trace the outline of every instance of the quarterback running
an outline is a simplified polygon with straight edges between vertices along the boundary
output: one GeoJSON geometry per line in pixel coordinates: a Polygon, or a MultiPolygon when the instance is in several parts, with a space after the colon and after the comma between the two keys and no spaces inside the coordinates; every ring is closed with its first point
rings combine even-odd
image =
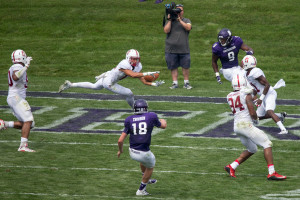
{"type": "Polygon", "coordinates": [[[146,85],[153,86],[159,86],[165,83],[162,81],[149,82],[145,80],[144,76],[153,75],[160,72],[159,71],[151,72],[147,72],[141,73],[142,67],[140,60],[140,55],[138,51],[134,49],[129,49],[126,54],[126,59],[123,59],[116,67],[111,70],[101,74],[101,75],[95,77],[96,81],[95,83],[86,82],[72,83],[67,80],[64,84],[59,87],[59,93],[69,88],[83,88],[100,90],[104,88],[114,93],[119,94],[126,97],[126,100],[133,109],[134,100],[134,96],[131,90],[118,84],[117,82],[129,76],[133,78],[139,78],[142,83],[146,85]]]}

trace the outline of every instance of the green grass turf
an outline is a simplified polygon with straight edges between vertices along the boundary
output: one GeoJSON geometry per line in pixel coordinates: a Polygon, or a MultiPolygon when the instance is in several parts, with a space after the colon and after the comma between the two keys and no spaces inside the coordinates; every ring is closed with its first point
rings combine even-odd
{"type": "MultiPolygon", "coordinates": [[[[160,79],[167,83],[158,88],[145,86],[137,80],[128,78],[119,83],[131,89],[135,95],[163,95],[225,97],[231,90],[230,83],[223,78],[224,85],[217,85],[211,65],[211,48],[220,29],[226,27],[243,39],[245,43],[253,48],[258,62],[258,67],[262,68],[272,86],[282,77],[288,86],[277,90],[279,99],[300,99],[299,82],[300,73],[298,69],[299,30],[299,3],[294,1],[207,1],[186,0],[176,1],[185,5],[185,17],[191,19],[193,28],[190,34],[190,43],[192,62],[190,81],[194,88],[190,90],[181,89],[173,90],[167,89],[171,84],[171,77],[164,60],[164,43],[165,35],[162,29],[162,19],[164,12],[164,4],[154,4],[154,0],[141,3],[136,0],[96,1],[52,0],[40,1],[36,0],[12,1],[0,0],[0,91],[7,91],[7,71],[11,63],[10,56],[14,49],[21,48],[34,59],[28,72],[29,80],[29,91],[57,91],[59,86],[67,79],[73,82],[82,81],[94,81],[94,77],[116,66],[130,48],[138,49],[141,55],[144,71],[161,70],[160,79]]],[[[280,173],[288,176],[288,180],[281,182],[270,182],[266,180],[267,168],[261,150],[237,169],[238,179],[230,179],[222,167],[234,160],[244,148],[239,140],[229,139],[197,138],[176,138],[175,134],[181,132],[194,132],[220,119],[217,115],[229,111],[229,106],[225,104],[199,103],[149,102],[150,110],[172,111],[207,111],[202,115],[198,115],[190,119],[168,118],[168,128],[153,137],[151,148],[158,160],[152,177],[159,179],[157,184],[148,186],[148,190],[154,199],[258,199],[267,194],[279,194],[283,197],[292,199],[292,196],[284,196],[287,192],[299,189],[299,141],[289,141],[273,140],[275,168],[280,173]]],[[[128,154],[128,139],[120,160],[116,157],[118,135],[109,135],[55,134],[31,131],[30,146],[39,152],[32,154],[20,153],[16,151],[19,143],[20,132],[11,128],[0,133],[0,199],[134,199],[141,179],[138,163],[131,160],[128,154]]],[[[57,107],[52,111],[34,115],[37,127],[41,127],[71,114],[69,110],[75,108],[116,109],[130,109],[125,101],[104,101],[65,99],[37,98],[29,97],[28,102],[32,107],[43,106],[57,107]]],[[[299,106],[277,106],[276,111],[299,115],[300,111],[299,106]]],[[[78,89],[72,89],[67,92],[112,94],[106,90],[97,91],[78,89]]],[[[16,119],[5,109],[0,109],[0,117],[9,120],[16,119]]],[[[6,96],[0,96],[0,106],[7,106],[6,96]]],[[[297,123],[297,119],[287,119],[286,125],[290,126],[297,123]]],[[[100,128],[114,129],[119,126],[113,124],[100,126],[100,128]]],[[[179,72],[179,83],[182,88],[183,77],[179,72]]],[[[274,123],[270,122],[265,125],[276,127],[274,123]]],[[[240,61],[245,54],[240,52],[240,61]]]]}

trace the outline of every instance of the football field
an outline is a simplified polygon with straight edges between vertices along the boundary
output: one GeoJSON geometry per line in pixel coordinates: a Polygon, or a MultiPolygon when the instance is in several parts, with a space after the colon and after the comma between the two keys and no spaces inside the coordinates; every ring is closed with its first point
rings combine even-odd
{"type": "MultiPolygon", "coordinates": [[[[149,0],[140,4],[138,0],[106,1],[41,0],[9,1],[0,0],[0,118],[8,121],[15,120],[6,102],[7,92],[7,71],[11,65],[10,55],[16,49],[23,49],[33,60],[28,71],[28,82],[27,99],[33,112],[36,126],[30,133],[29,144],[37,153],[25,153],[17,151],[20,141],[20,130],[8,129],[0,132],[0,199],[22,200],[29,199],[43,200],[100,199],[196,199],[257,200],[261,199],[280,200],[293,200],[300,199],[300,142],[300,125],[299,56],[295,49],[299,49],[299,3],[292,1],[233,1],[227,2],[186,0],[176,1],[185,5],[185,17],[191,19],[193,27],[190,34],[190,43],[192,63],[190,81],[193,89],[189,90],[183,89],[183,77],[179,70],[179,89],[170,90],[171,76],[164,61],[164,35],[161,24],[164,13],[164,4],[155,4],[149,0]],[[238,167],[236,171],[237,178],[231,178],[223,168],[234,161],[245,148],[233,131],[233,117],[225,98],[232,90],[230,83],[223,78],[223,85],[217,85],[211,65],[211,46],[216,40],[218,31],[225,27],[230,28],[234,35],[240,36],[246,44],[253,47],[259,65],[272,86],[283,77],[287,86],[277,90],[278,95],[276,111],[289,113],[284,124],[289,131],[288,135],[278,135],[279,129],[272,120],[261,121],[258,127],[266,132],[272,142],[275,168],[278,173],[287,176],[286,181],[267,181],[268,171],[262,148],[248,160],[238,167]],[[133,113],[124,98],[105,90],[70,89],[60,94],[56,92],[65,79],[73,82],[86,81],[95,82],[94,77],[116,66],[125,56],[125,52],[132,47],[139,50],[144,71],[161,71],[159,80],[165,80],[165,84],[159,87],[144,86],[138,79],[127,78],[118,83],[131,89],[137,99],[142,98],[148,101],[150,111],[156,112],[160,118],[167,119],[167,129],[154,129],[150,148],[156,158],[156,164],[152,177],[159,181],[155,184],[146,186],[151,196],[137,197],[135,193],[139,186],[142,177],[138,163],[130,159],[128,151],[129,144],[128,137],[124,144],[124,153],[117,159],[118,139],[123,129],[125,118],[133,113]]],[[[240,52],[240,61],[246,53],[240,52]]]]}

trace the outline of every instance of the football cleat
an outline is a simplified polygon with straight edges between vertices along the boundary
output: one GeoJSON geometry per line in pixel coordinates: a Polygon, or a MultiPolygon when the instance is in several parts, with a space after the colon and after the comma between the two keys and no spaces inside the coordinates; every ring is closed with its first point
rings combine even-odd
{"type": "Polygon", "coordinates": [[[178,88],[178,85],[173,83],[171,87],[168,88],[173,89],[174,89],[178,88]]]}
{"type": "Polygon", "coordinates": [[[288,131],[286,130],[281,130],[281,132],[277,133],[281,135],[288,134],[288,131]]]}
{"type": "Polygon", "coordinates": [[[225,171],[227,171],[230,176],[236,178],[235,174],[235,170],[229,165],[228,165],[224,167],[225,171]]]}
{"type": "Polygon", "coordinates": [[[187,84],[184,84],[183,88],[188,89],[188,90],[193,88],[192,87],[189,83],[185,83],[187,84]]]}
{"type": "Polygon", "coordinates": [[[157,183],[157,180],[155,179],[149,179],[148,184],[153,184],[157,183]]]}
{"type": "Polygon", "coordinates": [[[272,173],[274,174],[269,174],[267,177],[268,180],[282,180],[286,179],[286,176],[283,176],[281,175],[276,172],[272,173]]]}
{"type": "Polygon", "coordinates": [[[28,144],[26,143],[25,145],[21,145],[18,149],[19,152],[36,152],[36,151],[29,148],[28,149],[28,144]]]}
{"type": "Polygon", "coordinates": [[[137,190],[136,195],[139,196],[143,196],[150,195],[145,189],[143,190],[137,190]]]}
{"type": "Polygon", "coordinates": [[[282,123],[284,123],[285,119],[287,115],[287,113],[285,112],[280,113],[281,116],[279,117],[282,123]]]}
{"type": "Polygon", "coordinates": [[[60,93],[65,90],[69,88],[70,88],[71,84],[71,82],[67,80],[63,83],[65,84],[62,84],[59,88],[58,93],[60,93]]]}
{"type": "Polygon", "coordinates": [[[4,121],[1,119],[0,120],[0,130],[2,130],[6,129],[4,121]]]}

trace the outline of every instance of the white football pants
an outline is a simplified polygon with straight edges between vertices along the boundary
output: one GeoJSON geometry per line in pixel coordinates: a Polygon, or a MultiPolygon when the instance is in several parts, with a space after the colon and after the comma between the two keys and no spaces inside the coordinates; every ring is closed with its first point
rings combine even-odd
{"type": "Polygon", "coordinates": [[[239,137],[243,145],[246,147],[249,152],[254,153],[257,151],[257,144],[265,149],[268,148],[272,146],[272,142],[270,141],[268,137],[264,132],[253,125],[252,122],[248,122],[242,121],[243,122],[239,122],[234,125],[234,131],[239,137]]]}
{"type": "Polygon", "coordinates": [[[95,83],[86,82],[72,83],[71,86],[72,87],[86,88],[89,89],[100,90],[104,88],[114,93],[119,94],[123,96],[125,96],[126,100],[131,107],[133,108],[134,100],[134,96],[131,90],[116,83],[112,84],[109,78],[101,78],[95,83]]]}
{"type": "Polygon", "coordinates": [[[156,160],[154,155],[150,150],[146,152],[137,150],[130,148],[129,147],[129,152],[130,156],[132,159],[141,163],[146,167],[149,168],[153,168],[155,166],[156,160]]]}
{"type": "Polygon", "coordinates": [[[34,119],[31,110],[31,108],[27,101],[19,96],[20,95],[15,95],[17,96],[14,96],[7,98],[7,102],[13,112],[13,113],[18,120],[22,122],[24,122],[33,121],[33,125],[34,123],[34,119]]]}

